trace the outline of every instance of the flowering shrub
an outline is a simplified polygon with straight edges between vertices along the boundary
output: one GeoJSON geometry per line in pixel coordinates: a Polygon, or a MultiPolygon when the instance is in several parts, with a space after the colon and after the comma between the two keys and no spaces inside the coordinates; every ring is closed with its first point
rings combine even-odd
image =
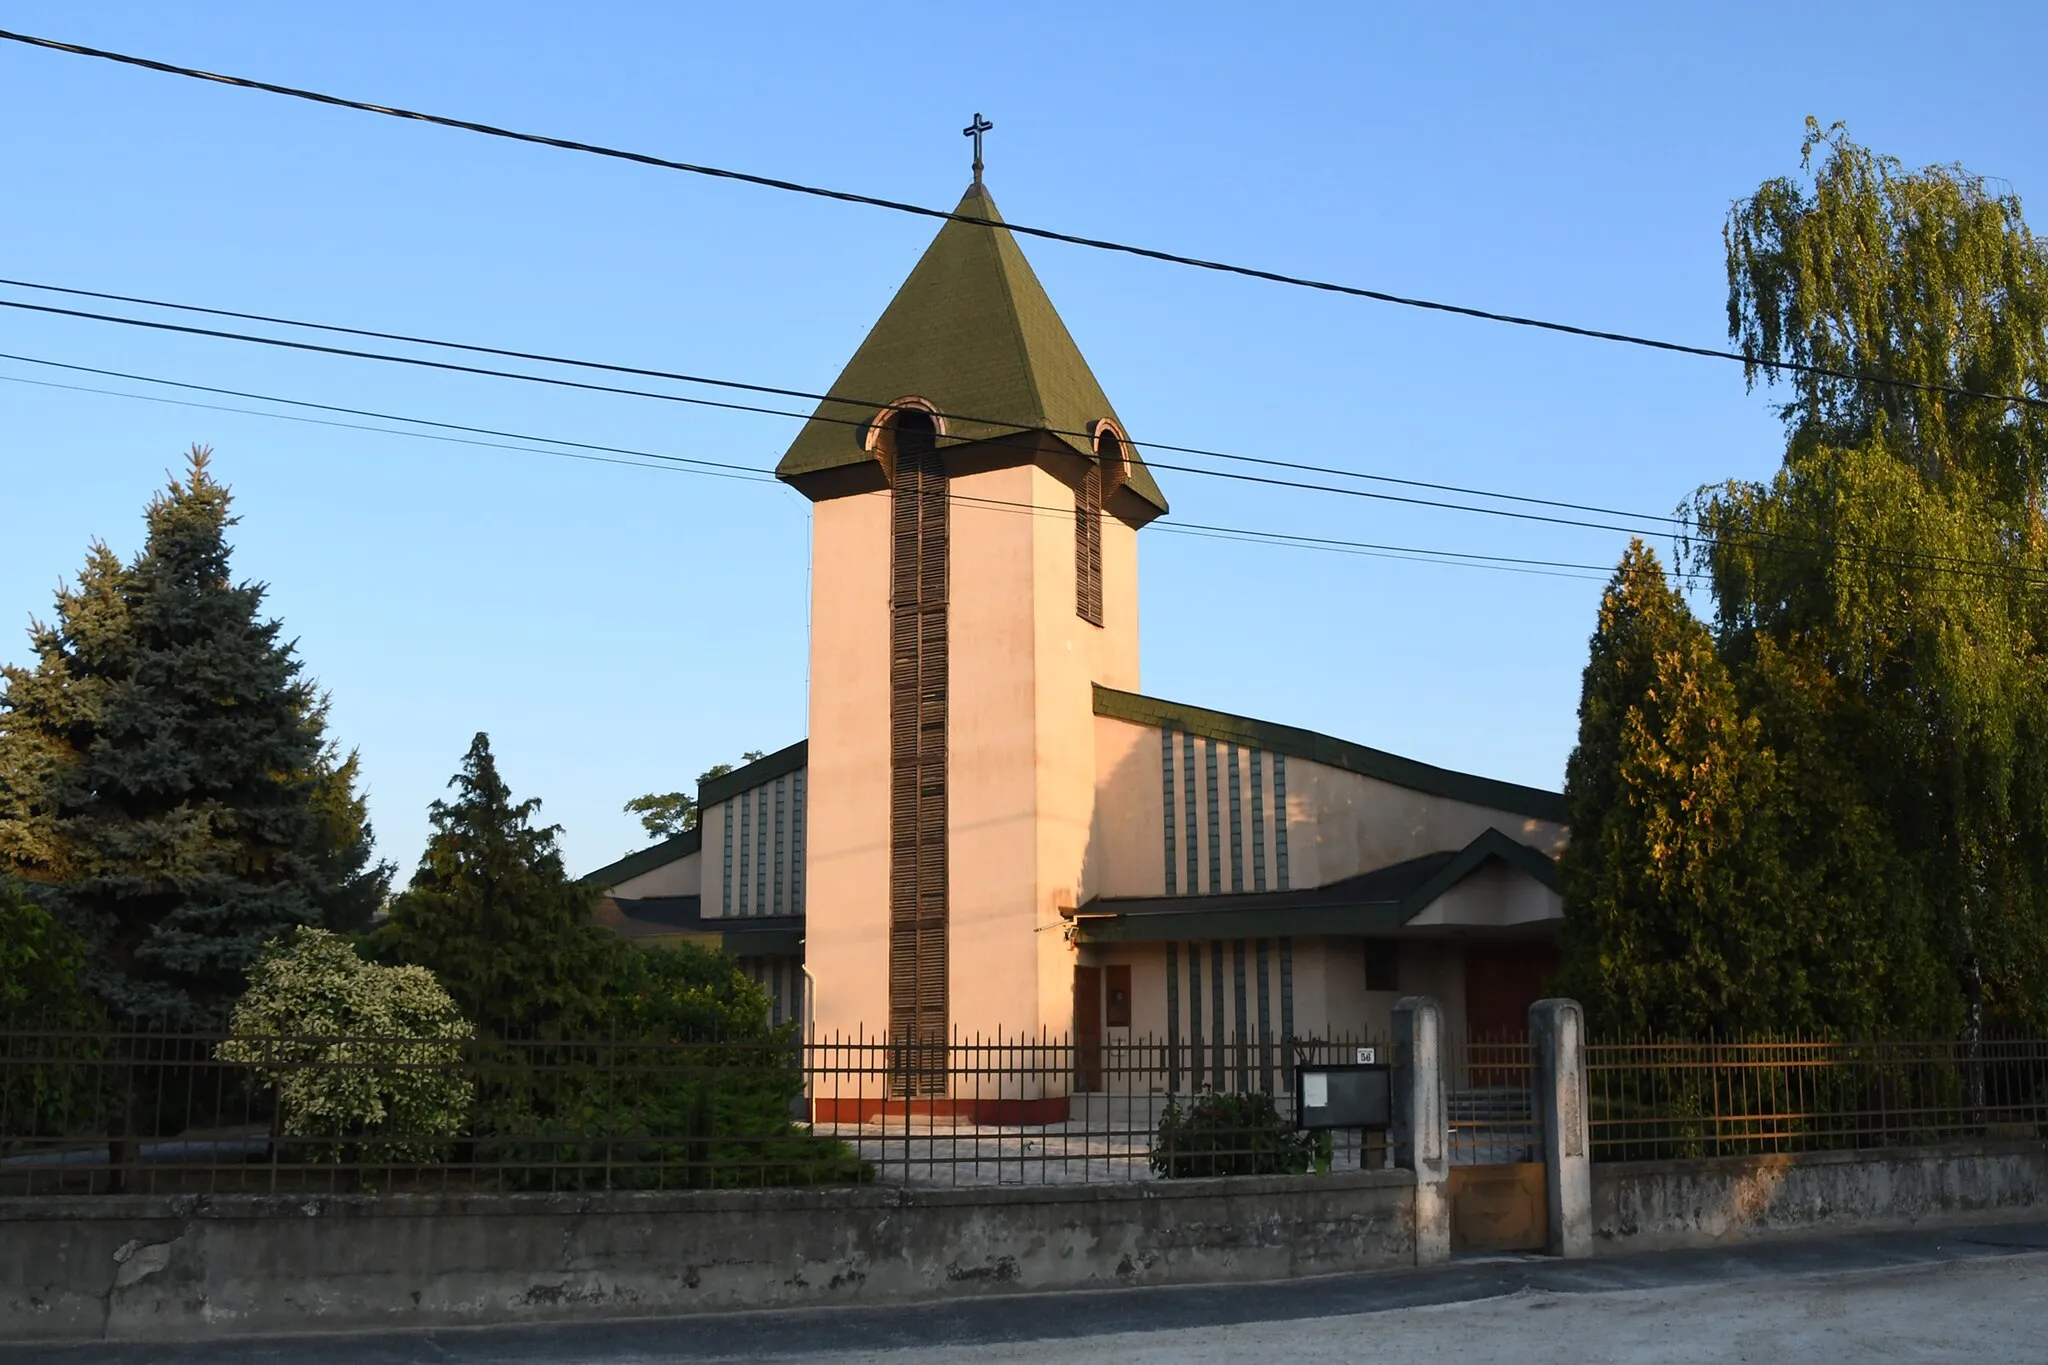
{"type": "Polygon", "coordinates": [[[276,1091],[280,1129],[289,1136],[318,1140],[320,1154],[339,1161],[350,1147],[369,1160],[432,1161],[466,1125],[475,1089],[463,1068],[464,1046],[476,1033],[430,970],[416,966],[385,967],[364,962],[348,942],[325,930],[299,927],[289,941],[273,941],[250,974],[249,986],[232,1013],[229,1039],[216,1050],[220,1060],[249,1065],[276,1091]]]}

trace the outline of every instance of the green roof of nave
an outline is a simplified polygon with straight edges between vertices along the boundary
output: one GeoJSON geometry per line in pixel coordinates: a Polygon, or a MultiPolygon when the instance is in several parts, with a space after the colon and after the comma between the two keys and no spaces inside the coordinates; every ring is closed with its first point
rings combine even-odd
{"type": "MultiPolygon", "coordinates": [[[[830,389],[835,398],[821,402],[778,465],[778,476],[798,476],[858,464],[874,457],[862,446],[863,428],[883,405],[908,397],[920,397],[940,409],[947,446],[1028,431],[1048,432],[1083,455],[1092,455],[1089,424],[1106,417],[1125,428],[983,186],[972,185],[926,251],[830,389]]],[[[1164,512],[1167,504],[1148,470],[1132,449],[1128,488],[1164,512]]]]}

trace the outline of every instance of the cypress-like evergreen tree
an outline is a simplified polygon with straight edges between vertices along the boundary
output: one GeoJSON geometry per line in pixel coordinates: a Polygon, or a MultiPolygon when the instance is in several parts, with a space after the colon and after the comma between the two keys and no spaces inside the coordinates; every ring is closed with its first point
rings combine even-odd
{"type": "Polygon", "coordinates": [[[1635,540],[1603,597],[1583,683],[1578,742],[1567,765],[1566,794],[1572,835],[1560,865],[1567,911],[1560,941],[1565,961],[1558,989],[1581,998],[1595,1027],[1604,1032],[1690,1036],[1755,1029],[1782,1022],[1792,986],[1767,832],[1751,828],[1751,812],[1768,799],[1773,757],[1760,749],[1709,633],[1670,586],[1654,553],[1635,540]]]}
{"type": "Polygon", "coordinates": [[[385,958],[428,967],[440,979],[465,1016],[499,1037],[577,1037],[604,1027],[611,991],[621,984],[630,950],[591,921],[597,890],[568,876],[557,845],[558,826],[536,826],[537,797],[515,802],[496,766],[486,733],[476,734],[450,786],[456,794],[429,807],[434,831],[408,888],[393,900],[388,922],[378,930],[378,952],[385,958]]]}
{"type": "Polygon", "coordinates": [[[149,504],[146,547],[125,566],[103,545],[94,546],[76,587],[59,592],[54,620],[33,627],[34,666],[7,669],[0,699],[0,853],[11,870],[42,885],[89,949],[88,980],[117,1017],[133,1023],[217,1026],[265,943],[302,924],[319,924],[354,895],[381,894],[366,855],[367,825],[343,841],[345,817],[361,810],[346,789],[354,767],[323,760],[323,709],[278,621],[263,619],[263,585],[233,582],[225,533],[234,522],[229,491],[212,477],[207,450],[194,448],[186,473],[149,504]]]}

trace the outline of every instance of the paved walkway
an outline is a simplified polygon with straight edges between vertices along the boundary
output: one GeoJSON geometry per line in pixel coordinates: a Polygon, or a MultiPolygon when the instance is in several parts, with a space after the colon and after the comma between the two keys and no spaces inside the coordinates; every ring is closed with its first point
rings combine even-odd
{"type": "Polygon", "coordinates": [[[731,1360],[929,1365],[971,1358],[978,1365],[1081,1361],[1142,1365],[1280,1360],[1307,1365],[1374,1359],[1465,1365],[1736,1362],[1965,1361],[1987,1365],[2048,1360],[2048,1223],[1857,1236],[1575,1262],[1516,1257],[1463,1261],[1447,1267],[1266,1284],[982,1297],[897,1307],[843,1308],[421,1333],[271,1339],[203,1345],[142,1344],[41,1349],[0,1347],[0,1365],[648,1365],[731,1360]]]}

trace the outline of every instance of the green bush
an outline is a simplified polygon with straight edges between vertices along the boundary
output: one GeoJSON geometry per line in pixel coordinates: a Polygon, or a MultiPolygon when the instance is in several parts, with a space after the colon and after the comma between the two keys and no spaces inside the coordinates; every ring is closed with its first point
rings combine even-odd
{"type": "Polygon", "coordinates": [[[846,1144],[816,1135],[795,1117],[803,1090],[797,1028],[769,1025],[769,1000],[729,956],[689,945],[642,949],[616,943],[610,955],[603,1032],[577,1041],[513,1040],[486,1045],[476,1125],[478,1161],[496,1168],[499,1183],[516,1188],[681,1188],[856,1184],[872,1179],[869,1169],[846,1144]]]}
{"type": "Polygon", "coordinates": [[[101,1037],[106,1020],[81,983],[84,947],[16,881],[0,874],[0,1109],[13,1136],[24,1138],[66,1137],[101,1124],[109,1092],[101,1037]]]}
{"type": "Polygon", "coordinates": [[[1162,1116],[1149,1164],[1156,1175],[1169,1178],[1286,1174],[1300,1174],[1328,1167],[1327,1140],[1323,1135],[1299,1131],[1280,1115],[1270,1094],[1200,1094],[1184,1109],[1175,1099],[1162,1116]]]}
{"type": "Polygon", "coordinates": [[[287,942],[272,942],[250,974],[250,985],[233,1010],[230,1038],[215,1051],[221,1061],[250,1066],[276,1093],[279,1126],[286,1136],[314,1140],[310,1150],[324,1158],[408,1161],[436,1161],[466,1125],[475,1090],[464,1065],[465,1046],[475,1033],[431,972],[419,967],[383,967],[364,962],[348,942],[324,930],[300,927],[287,942]]]}

